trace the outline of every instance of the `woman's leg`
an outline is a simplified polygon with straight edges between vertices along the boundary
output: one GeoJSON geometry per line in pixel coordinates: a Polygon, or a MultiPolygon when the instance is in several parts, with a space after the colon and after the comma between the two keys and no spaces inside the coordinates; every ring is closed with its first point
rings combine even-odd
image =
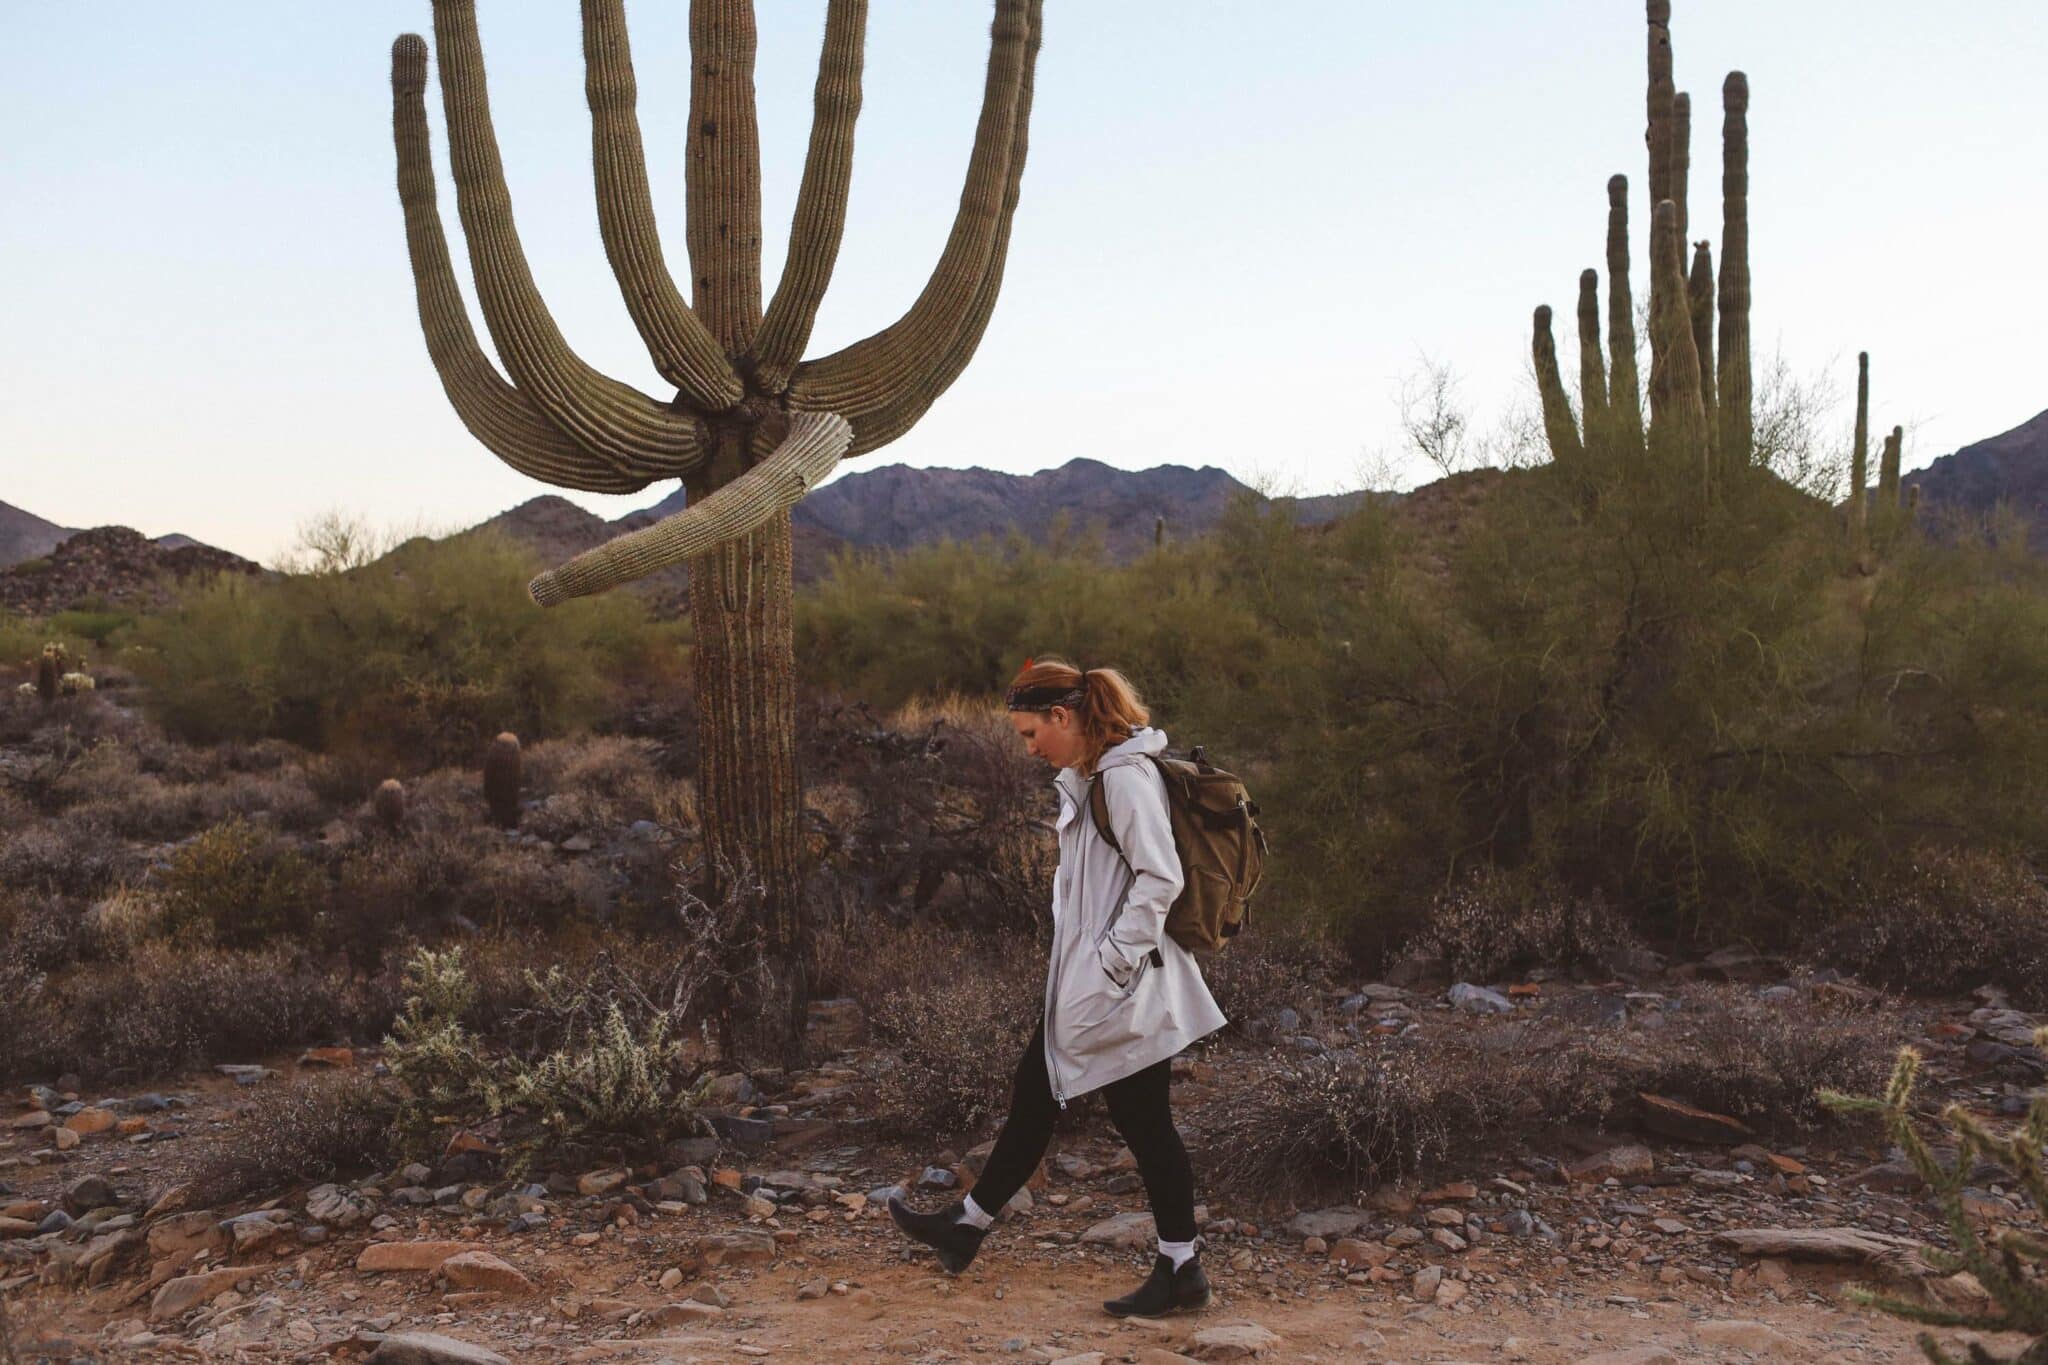
{"type": "Polygon", "coordinates": [[[1137,1160],[1162,1243],[1192,1244],[1197,1235],[1194,1211],[1194,1183],[1191,1163],[1170,1112],[1171,1060],[1163,1060],[1105,1088],[1112,1119],[1137,1160]]]}
{"type": "Polygon", "coordinates": [[[1022,1053],[1015,1072],[1010,1110],[981,1174],[970,1193],[974,1206],[992,1219],[1032,1176],[1049,1146],[1056,1110],[1045,1066],[1043,1018],[1022,1053]]]}

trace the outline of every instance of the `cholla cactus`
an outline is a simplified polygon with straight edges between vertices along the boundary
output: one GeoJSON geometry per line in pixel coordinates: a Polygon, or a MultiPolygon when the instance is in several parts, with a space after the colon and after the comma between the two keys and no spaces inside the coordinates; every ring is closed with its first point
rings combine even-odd
{"type": "MultiPolygon", "coordinates": [[[[1924,1248],[1922,1258],[1942,1273],[1968,1272],[1991,1299],[1989,1310],[1958,1311],[1860,1290],[1854,1292],[1859,1302],[1916,1323],[1981,1332],[2022,1333],[2036,1338],[2030,1346],[2005,1361],[2005,1365],[2035,1365],[2048,1360],[2048,1237],[2007,1228],[1988,1246],[1962,1201],[1976,1163],[1988,1159],[2010,1170],[2032,1204],[2036,1221],[2048,1215],[2048,1174],[2044,1174],[2043,1151],[2048,1145],[2048,1095],[2036,1095],[2025,1121],[2011,1132],[1994,1132],[1961,1104],[1950,1104],[1942,1115],[1957,1137],[1957,1157],[1951,1165],[1942,1163],[1916,1128],[1909,1108],[1921,1058],[1912,1048],[1902,1050],[1884,1096],[1872,1099],[1822,1091],[1822,1102],[1836,1111],[1877,1115],[1938,1201],[1959,1250],[1954,1253],[1924,1248]]],[[[1980,1344],[1970,1343],[1966,1357],[1945,1352],[1930,1332],[1917,1340],[1933,1365],[2000,1365],[2000,1359],[1980,1344]]],[[[2035,1046],[2048,1051],[2048,1027],[2035,1033],[2035,1046]]]]}
{"type": "Polygon", "coordinates": [[[508,731],[499,734],[487,749],[483,764],[483,791],[491,819],[501,828],[512,829],[519,825],[521,813],[522,748],[517,736],[508,731]]]}

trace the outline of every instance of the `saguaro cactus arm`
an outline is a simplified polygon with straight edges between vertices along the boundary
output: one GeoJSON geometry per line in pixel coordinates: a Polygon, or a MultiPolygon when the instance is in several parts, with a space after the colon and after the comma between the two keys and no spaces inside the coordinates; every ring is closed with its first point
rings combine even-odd
{"type": "Polygon", "coordinates": [[[1746,466],[1753,457],[1752,377],[1750,347],[1751,289],[1748,252],[1747,110],[1749,93],[1745,74],[1737,70],[1726,77],[1723,88],[1723,218],[1719,285],[1719,433],[1729,468],[1746,466]]]}
{"type": "Polygon", "coordinates": [[[626,471],[593,456],[553,425],[532,400],[504,380],[479,345],[456,281],[438,209],[425,104],[427,46],[418,34],[405,34],[395,40],[392,51],[393,123],[398,185],[420,319],[428,350],[449,400],[467,429],[489,450],[519,472],[557,486],[600,492],[634,492],[650,484],[653,474],[626,471]]]}
{"type": "Polygon", "coordinates": [[[1703,240],[1696,244],[1688,285],[1689,312],[1695,351],[1698,358],[1700,390],[1709,458],[1719,459],[1722,453],[1716,437],[1717,412],[1714,358],[1714,322],[1715,288],[1710,244],[1703,240]]]}
{"type": "Polygon", "coordinates": [[[1878,493],[1879,506],[1892,510],[1901,505],[1901,476],[1903,428],[1896,425],[1885,439],[1881,453],[1878,493]]]}
{"type": "Polygon", "coordinates": [[[1869,382],[1869,357],[1867,352],[1859,353],[1854,435],[1852,447],[1849,514],[1853,532],[1860,538],[1865,526],[1868,494],[1869,382]]]}
{"type": "Polygon", "coordinates": [[[1651,415],[1650,448],[1684,458],[1705,474],[1704,416],[1700,386],[1701,371],[1693,338],[1681,244],[1676,233],[1676,205],[1667,199],[1654,207],[1652,222],[1652,262],[1653,280],[1651,328],[1654,358],[1650,384],[1651,415]]]}
{"type": "Polygon", "coordinates": [[[765,393],[783,393],[809,339],[816,314],[832,274],[845,225],[856,124],[862,101],[862,73],[867,0],[830,0],[815,92],[813,125],[790,234],[784,269],[754,344],[756,378],[765,393]]]}
{"type": "Polygon", "coordinates": [[[1532,353],[1546,435],[1554,460],[1563,465],[1582,460],[1585,452],[1563,384],[1552,332],[1552,310],[1547,304],[1534,309],[1532,353]]]}
{"type": "Polygon", "coordinates": [[[940,361],[887,408],[856,430],[851,454],[862,454],[892,442],[916,424],[966,367],[985,332],[1000,291],[1028,150],[1029,116],[1033,101],[1035,63],[1040,43],[1042,0],[1032,0],[1029,12],[1032,34],[1025,53],[1025,70],[1010,157],[1010,168],[1001,210],[1001,222],[990,266],[979,286],[960,329],[940,361]]]}
{"type": "Polygon", "coordinates": [[[761,317],[759,145],[753,76],[757,38],[752,0],[691,0],[689,18],[692,70],[688,156],[686,166],[687,242],[694,280],[693,297],[698,316],[730,355],[742,355],[751,345],[761,317]]]}
{"type": "Polygon", "coordinates": [[[1029,53],[1033,53],[1041,0],[998,0],[984,98],[966,178],[951,234],[930,279],[907,313],[890,327],[837,352],[799,366],[789,388],[796,407],[841,412],[859,431],[866,420],[888,409],[938,367],[972,315],[977,294],[996,259],[995,245],[1006,223],[1007,188],[1029,53]]]}
{"type": "Polygon", "coordinates": [[[1625,438],[1640,444],[1644,433],[1632,295],[1629,282],[1630,262],[1628,233],[1627,178],[1619,173],[1608,180],[1609,211],[1606,250],[1610,292],[1608,338],[1610,371],[1609,402],[1616,426],[1625,438]]]}
{"type": "Polygon", "coordinates": [[[1607,385],[1601,342],[1601,321],[1598,296],[1598,272],[1590,268],[1582,271],[1577,307],[1577,324],[1580,359],[1580,391],[1585,443],[1590,446],[1597,446],[1605,434],[1609,421],[1607,385]]]}
{"type": "Polygon", "coordinates": [[[655,367],[691,404],[711,413],[727,410],[744,396],[744,385],[713,337],[684,301],[666,264],[652,204],[637,113],[637,88],[622,0],[583,0],[582,9],[587,98],[592,116],[592,150],[600,232],[627,309],[648,348],[655,367]]]}
{"type": "Polygon", "coordinates": [[[1689,215],[1688,202],[1690,163],[1691,107],[1689,93],[1680,91],[1672,99],[1669,156],[1670,195],[1677,209],[1677,228],[1681,243],[1687,240],[1689,215]]]}
{"type": "Polygon", "coordinates": [[[490,116],[473,0],[435,0],[433,7],[445,111],[461,219],[468,239],[479,299],[494,342],[514,381],[554,423],[587,451],[625,474],[679,476],[703,457],[698,422],[589,367],[569,349],[536,289],[520,244],[490,116]]]}
{"type": "Polygon", "coordinates": [[[1672,125],[1676,95],[1673,74],[1673,60],[1669,27],[1670,0],[1646,0],[1648,82],[1646,94],[1647,116],[1646,130],[1649,170],[1649,195],[1653,206],[1673,197],[1672,168],[1672,125]]]}
{"type": "Polygon", "coordinates": [[[573,597],[593,594],[696,557],[743,536],[801,498],[832,470],[848,447],[852,433],[844,419],[830,413],[808,412],[792,416],[787,434],[769,458],[692,505],[652,525],[600,545],[535,578],[528,588],[534,599],[545,607],[573,597]]]}

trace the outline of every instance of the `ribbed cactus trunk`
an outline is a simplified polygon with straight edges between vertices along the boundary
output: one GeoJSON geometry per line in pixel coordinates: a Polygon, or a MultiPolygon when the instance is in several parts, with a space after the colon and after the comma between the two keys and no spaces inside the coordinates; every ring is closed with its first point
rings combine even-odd
{"type": "Polygon", "coordinates": [[[1552,311],[1548,305],[1541,305],[1533,313],[1532,360],[1537,381],[1546,436],[1555,461],[1566,464],[1582,461],[1585,453],[1563,383],[1552,331],[1552,311]]]}
{"type": "Polygon", "coordinates": [[[1747,467],[1754,458],[1754,429],[1750,334],[1751,290],[1749,264],[1747,129],[1748,86],[1745,74],[1738,71],[1728,74],[1723,85],[1723,219],[1719,282],[1718,413],[1717,426],[1726,469],[1747,467]]]}
{"type": "Polygon", "coordinates": [[[1633,300],[1630,284],[1630,254],[1627,200],[1628,180],[1618,173],[1610,178],[1607,186],[1609,205],[1606,256],[1609,274],[1609,404],[1618,440],[1637,447],[1643,445],[1644,431],[1633,300]]]}
{"type": "Polygon", "coordinates": [[[1694,342],[1681,244],[1676,233],[1676,205],[1667,200],[1655,206],[1652,221],[1652,313],[1650,324],[1654,358],[1650,382],[1651,418],[1649,445],[1651,453],[1697,473],[1705,487],[1709,474],[1699,358],[1694,342]]]}
{"type": "MultiPolygon", "coordinates": [[[[1688,281],[1688,302],[1695,351],[1698,356],[1705,437],[1710,465],[1722,459],[1722,452],[1716,436],[1717,411],[1714,354],[1714,324],[1715,286],[1710,245],[1704,240],[1696,244],[1688,281]]],[[[1725,468],[1716,472],[1726,474],[1725,468]]]]}
{"type": "Polygon", "coordinates": [[[1590,268],[1582,271],[1577,309],[1577,322],[1580,357],[1580,386],[1584,442],[1588,448],[1600,450],[1610,446],[1612,421],[1601,341],[1601,319],[1598,294],[1598,272],[1590,268]]]}
{"type": "Polygon", "coordinates": [[[1852,546],[1859,556],[1866,547],[1868,512],[1869,363],[1869,355],[1859,352],[1854,433],[1852,451],[1848,514],[1851,530],[1852,546]]]}
{"type": "Polygon", "coordinates": [[[1878,490],[1878,505],[1889,513],[1901,507],[1902,427],[1895,426],[1885,439],[1881,454],[1878,490]]]}
{"type": "Polygon", "coordinates": [[[479,301],[506,376],[480,347],[458,289],[437,206],[425,105],[427,46],[416,34],[393,44],[394,137],[407,240],[427,347],[457,415],[481,442],[515,469],[558,486],[618,493],[677,478],[690,490],[687,509],[537,576],[529,590],[545,606],[688,563],[703,760],[698,800],[711,896],[723,896],[740,875],[760,888],[775,965],[789,989],[783,1049],[800,1055],[808,979],[791,603],[790,507],[845,455],[872,452],[907,431],[965,368],[986,328],[1000,288],[1025,157],[1043,0],[995,0],[987,81],[954,225],[925,288],[898,322],[829,356],[802,359],[843,235],[861,83],[867,0],[828,0],[811,135],[779,286],[762,308],[760,169],[753,73],[757,32],[751,0],[692,0],[686,220],[690,299],[672,278],[656,226],[635,106],[637,94],[622,0],[582,0],[583,40],[600,232],[627,310],[673,396],[657,398],[596,372],[567,346],[526,266],[491,122],[474,0],[434,0],[435,30],[454,178],[479,301]]]}

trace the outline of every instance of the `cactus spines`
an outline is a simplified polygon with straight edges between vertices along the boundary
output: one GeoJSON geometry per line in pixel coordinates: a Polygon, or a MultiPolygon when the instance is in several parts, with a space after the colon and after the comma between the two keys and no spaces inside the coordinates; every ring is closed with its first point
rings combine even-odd
{"type": "Polygon", "coordinates": [[[1718,359],[1719,414],[1717,425],[1727,468],[1745,467],[1753,458],[1753,425],[1750,332],[1751,286],[1749,268],[1747,129],[1748,86],[1745,73],[1737,71],[1728,74],[1723,84],[1723,217],[1719,282],[1718,359]]]}
{"type": "Polygon", "coordinates": [[[1859,548],[1867,525],[1869,409],[1869,357],[1867,352],[1859,353],[1854,432],[1851,461],[1849,518],[1854,539],[1859,548]]]}
{"type": "Polygon", "coordinates": [[[1601,323],[1598,294],[1598,272],[1589,268],[1581,273],[1577,309],[1577,323],[1580,357],[1580,385],[1583,432],[1586,445],[1598,448],[1604,444],[1609,423],[1607,384],[1601,341],[1601,323]]]}
{"type": "Polygon", "coordinates": [[[1609,280],[1608,331],[1610,377],[1608,404],[1618,431],[1625,440],[1640,446],[1644,431],[1634,323],[1634,307],[1629,281],[1629,252],[1627,194],[1628,183],[1625,175],[1616,174],[1607,181],[1609,208],[1606,253],[1609,280]]]}
{"type": "Polygon", "coordinates": [[[1681,244],[1676,233],[1676,205],[1667,199],[1655,206],[1652,219],[1652,318],[1653,364],[1649,387],[1651,407],[1649,442],[1652,451],[1682,459],[1705,476],[1705,433],[1698,356],[1694,346],[1681,244]]]}
{"type": "Polygon", "coordinates": [[[1584,459],[1584,451],[1562,380],[1551,327],[1552,311],[1547,304],[1534,309],[1532,354],[1541,403],[1544,427],[1553,457],[1560,464],[1584,459]]]}
{"type": "Polygon", "coordinates": [[[376,816],[387,830],[395,830],[403,824],[406,812],[406,798],[403,786],[397,778],[387,778],[376,788],[372,798],[372,807],[376,816]]]}
{"type": "Polygon", "coordinates": [[[1903,431],[1901,426],[1895,426],[1885,439],[1881,454],[1878,493],[1879,506],[1888,509],[1897,509],[1901,504],[1901,468],[1903,431]]]}
{"type": "Polygon", "coordinates": [[[1696,244],[1688,281],[1688,303],[1695,351],[1699,360],[1702,407],[1709,460],[1719,459],[1722,453],[1717,440],[1715,428],[1717,415],[1714,356],[1714,319],[1715,289],[1710,244],[1703,239],[1696,244]]]}
{"type": "Polygon", "coordinates": [[[522,767],[522,752],[520,742],[516,735],[508,731],[499,734],[490,744],[484,757],[482,781],[484,797],[492,822],[504,829],[516,828],[520,822],[521,808],[520,794],[522,767]]]}

